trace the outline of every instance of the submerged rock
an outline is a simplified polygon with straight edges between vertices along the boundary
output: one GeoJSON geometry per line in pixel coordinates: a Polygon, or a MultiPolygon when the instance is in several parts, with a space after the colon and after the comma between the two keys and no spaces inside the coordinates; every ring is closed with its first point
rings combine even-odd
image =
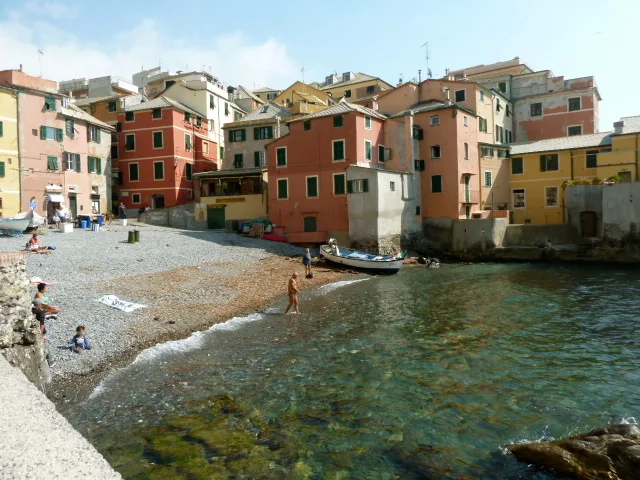
{"type": "Polygon", "coordinates": [[[640,476],[640,429],[634,425],[618,424],[596,429],[585,434],[557,441],[510,445],[508,448],[518,460],[534,464],[554,471],[559,474],[568,475],[580,480],[637,480],[640,476]]]}

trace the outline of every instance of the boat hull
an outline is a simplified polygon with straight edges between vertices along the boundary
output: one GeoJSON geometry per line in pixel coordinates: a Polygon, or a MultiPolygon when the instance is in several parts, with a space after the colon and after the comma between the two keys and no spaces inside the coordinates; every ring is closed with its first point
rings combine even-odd
{"type": "Polygon", "coordinates": [[[37,228],[41,226],[45,223],[45,218],[37,214],[33,211],[26,212],[20,213],[14,216],[11,220],[25,220],[25,219],[29,221],[28,228],[37,228]]]}
{"type": "Polygon", "coordinates": [[[0,222],[0,232],[24,232],[29,226],[30,220],[28,219],[2,219],[0,222]]]}
{"type": "Polygon", "coordinates": [[[336,255],[331,251],[331,247],[327,245],[322,245],[320,248],[321,255],[327,260],[333,263],[358,269],[373,272],[385,274],[394,274],[399,271],[403,263],[403,259],[385,260],[373,261],[375,260],[366,260],[336,255]]]}

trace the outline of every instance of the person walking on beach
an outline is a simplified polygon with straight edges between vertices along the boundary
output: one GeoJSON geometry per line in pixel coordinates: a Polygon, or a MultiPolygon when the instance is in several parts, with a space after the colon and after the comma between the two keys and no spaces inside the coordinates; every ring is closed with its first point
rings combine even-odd
{"type": "Polygon", "coordinates": [[[123,202],[121,202],[119,206],[119,218],[122,219],[127,219],[126,210],[126,208],[123,202]]]}
{"type": "Polygon", "coordinates": [[[295,311],[298,315],[300,313],[299,308],[299,301],[298,297],[299,291],[297,284],[297,273],[293,273],[291,277],[288,282],[288,290],[289,304],[284,312],[285,316],[289,311],[292,306],[295,306],[295,311]]]}
{"type": "Polygon", "coordinates": [[[311,265],[312,261],[311,257],[310,250],[311,249],[307,248],[304,255],[303,256],[303,264],[305,267],[306,274],[306,278],[313,278],[313,276],[311,270],[311,265]]]}

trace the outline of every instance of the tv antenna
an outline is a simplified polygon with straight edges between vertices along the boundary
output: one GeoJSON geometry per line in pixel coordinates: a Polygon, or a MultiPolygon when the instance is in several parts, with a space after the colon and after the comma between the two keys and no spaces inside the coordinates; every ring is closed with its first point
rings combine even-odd
{"type": "Polygon", "coordinates": [[[422,45],[423,50],[424,48],[427,71],[427,76],[432,79],[432,73],[429,67],[430,54],[429,53],[429,44],[430,43],[426,42],[422,45]]]}

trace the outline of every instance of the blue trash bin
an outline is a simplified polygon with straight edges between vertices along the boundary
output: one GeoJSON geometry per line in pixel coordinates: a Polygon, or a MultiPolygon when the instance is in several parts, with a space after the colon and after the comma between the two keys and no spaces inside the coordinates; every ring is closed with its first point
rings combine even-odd
{"type": "Polygon", "coordinates": [[[89,231],[92,227],[92,222],[91,220],[87,220],[86,223],[87,229],[89,229],[89,231]]]}
{"type": "Polygon", "coordinates": [[[81,220],[80,223],[80,228],[82,229],[86,229],[87,227],[87,221],[85,220],[81,220]]]}
{"type": "Polygon", "coordinates": [[[97,218],[97,222],[100,226],[104,226],[104,215],[98,215],[97,218]]]}

